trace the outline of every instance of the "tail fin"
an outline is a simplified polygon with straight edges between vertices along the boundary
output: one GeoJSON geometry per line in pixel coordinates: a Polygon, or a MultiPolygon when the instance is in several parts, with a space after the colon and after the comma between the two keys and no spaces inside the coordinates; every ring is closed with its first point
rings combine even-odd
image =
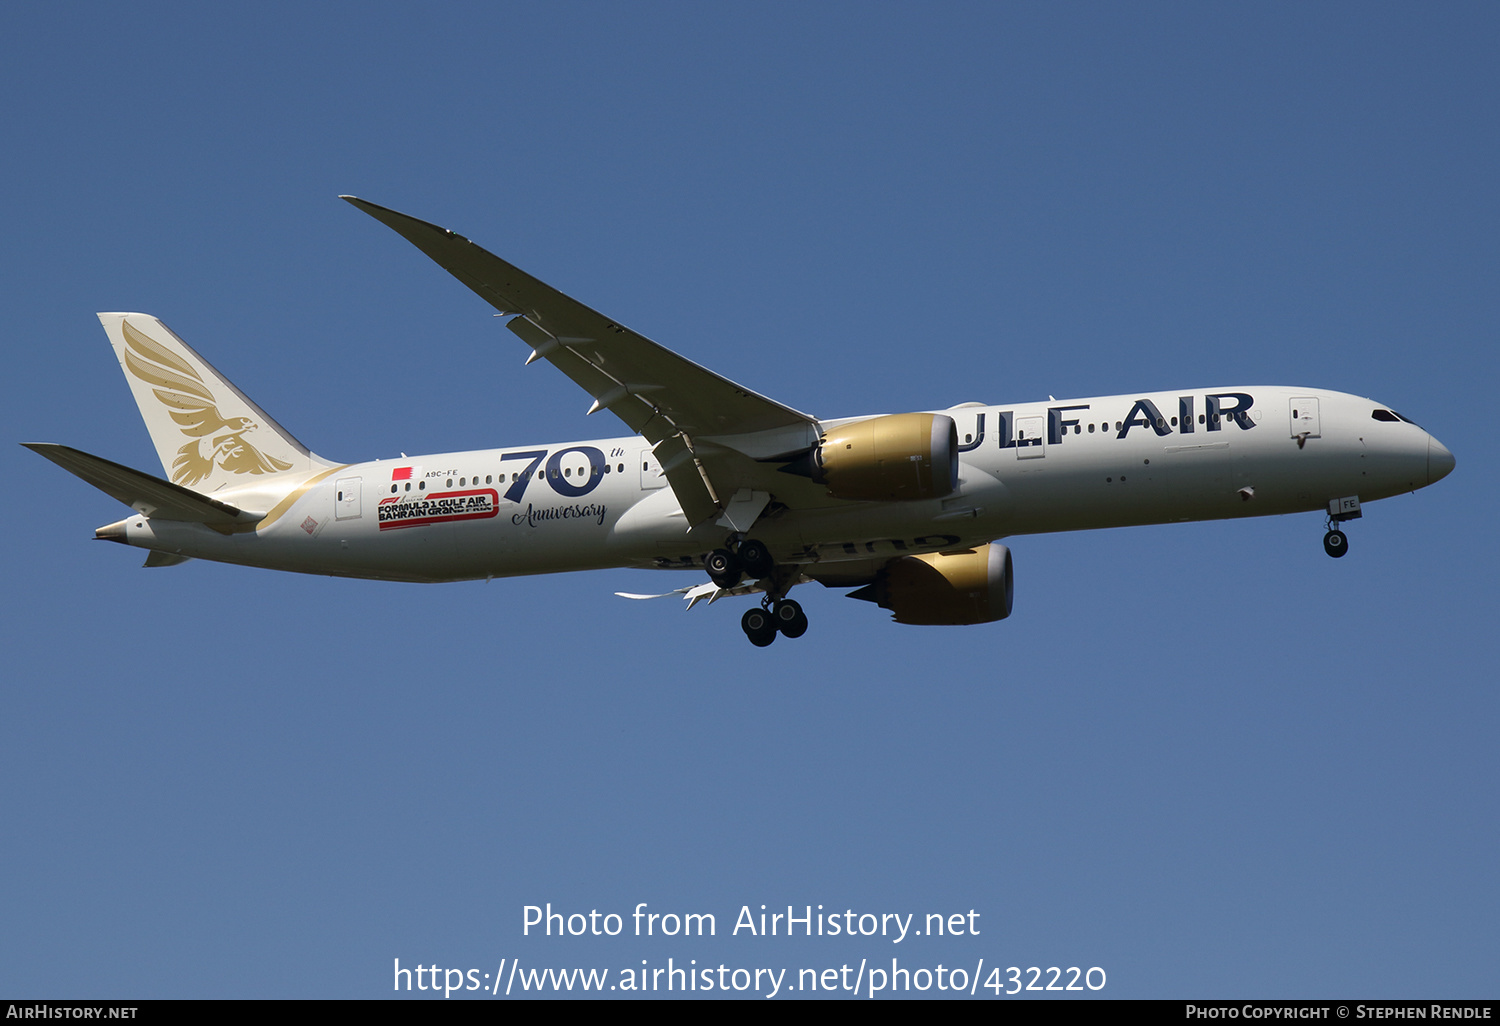
{"type": "Polygon", "coordinates": [[[203,493],[266,479],[262,476],[303,473],[334,466],[309,451],[155,317],[137,313],[99,313],[99,317],[115,351],[167,475],[173,483],[203,493]]]}

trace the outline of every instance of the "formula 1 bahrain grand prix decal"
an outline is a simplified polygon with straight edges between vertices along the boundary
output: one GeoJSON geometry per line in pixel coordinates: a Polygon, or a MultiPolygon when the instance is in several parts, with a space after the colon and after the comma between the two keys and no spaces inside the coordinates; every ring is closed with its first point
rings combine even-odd
{"type": "Polygon", "coordinates": [[[492,489],[451,492],[402,501],[398,496],[382,499],[378,506],[378,526],[381,531],[455,521],[486,519],[495,517],[498,512],[498,493],[492,489]]]}

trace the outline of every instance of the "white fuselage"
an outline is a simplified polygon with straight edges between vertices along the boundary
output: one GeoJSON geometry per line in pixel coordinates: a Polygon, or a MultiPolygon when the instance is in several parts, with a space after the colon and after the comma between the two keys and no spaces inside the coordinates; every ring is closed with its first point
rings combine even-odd
{"type": "MultiPolygon", "coordinates": [[[[796,510],[763,516],[751,532],[769,546],[779,564],[826,564],[892,559],[893,555],[954,549],[1014,535],[1322,510],[1340,496],[1374,500],[1425,486],[1453,468],[1453,456],[1427,432],[1369,400],[1337,392],[1276,386],[1240,386],[995,406],[972,405],[941,411],[955,420],[961,452],[958,489],[943,498],[903,502],[805,501],[819,486],[766,466],[773,501],[778,484],[802,491],[796,510]]],[[[614,567],[691,568],[726,538],[727,528],[711,521],[691,529],[646,440],[634,436],[573,443],[521,446],[361,463],[275,481],[275,491],[226,490],[213,498],[269,513],[252,531],[224,534],[199,524],[134,516],[118,525],[129,544],[173,554],[286,570],[353,577],[432,582],[614,567]]]]}

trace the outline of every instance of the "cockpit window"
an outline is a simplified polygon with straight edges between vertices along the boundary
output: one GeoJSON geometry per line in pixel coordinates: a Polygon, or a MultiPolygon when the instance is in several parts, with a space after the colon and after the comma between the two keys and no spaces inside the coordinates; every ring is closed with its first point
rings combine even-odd
{"type": "Polygon", "coordinates": [[[1421,427],[1414,422],[1394,411],[1378,408],[1372,411],[1372,418],[1379,421],[1388,422],[1402,422],[1421,427]]]}

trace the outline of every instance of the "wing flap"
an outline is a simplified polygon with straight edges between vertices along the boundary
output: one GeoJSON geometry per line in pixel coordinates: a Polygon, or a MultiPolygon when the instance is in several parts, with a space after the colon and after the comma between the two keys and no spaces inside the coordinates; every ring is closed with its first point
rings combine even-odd
{"type": "Polygon", "coordinates": [[[697,453],[693,449],[689,440],[679,434],[665,439],[654,447],[653,452],[662,467],[662,471],[679,502],[690,528],[719,514],[722,508],[722,504],[697,453]]]}
{"type": "Polygon", "coordinates": [[[71,447],[49,443],[22,443],[23,445],[140,513],[157,519],[198,523],[223,531],[251,530],[266,514],[246,511],[172,483],[71,447]]]}

